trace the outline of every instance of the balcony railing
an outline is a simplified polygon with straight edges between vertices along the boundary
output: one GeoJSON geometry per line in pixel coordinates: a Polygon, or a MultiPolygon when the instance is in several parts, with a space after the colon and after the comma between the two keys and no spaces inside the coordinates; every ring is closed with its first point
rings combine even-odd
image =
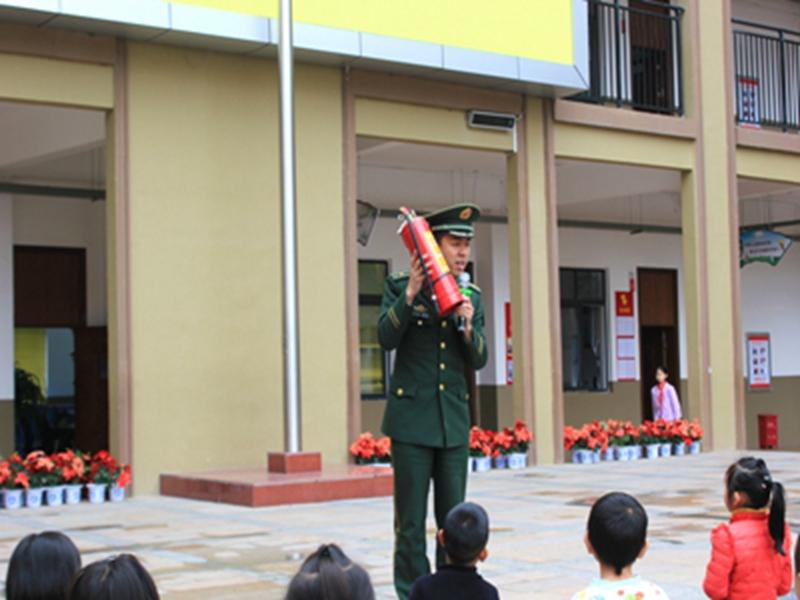
{"type": "Polygon", "coordinates": [[[681,26],[682,8],[654,0],[629,0],[625,5],[618,0],[589,0],[590,86],[588,91],[573,98],[578,100],[603,104],[612,103],[619,107],[626,106],[639,110],[668,114],[683,114],[683,102],[681,50],[681,26]]]}
{"type": "Polygon", "coordinates": [[[787,131],[800,129],[800,33],[741,20],[733,20],[734,27],[733,31],[735,66],[736,119],[739,124],[755,127],[774,127],[787,131]]]}

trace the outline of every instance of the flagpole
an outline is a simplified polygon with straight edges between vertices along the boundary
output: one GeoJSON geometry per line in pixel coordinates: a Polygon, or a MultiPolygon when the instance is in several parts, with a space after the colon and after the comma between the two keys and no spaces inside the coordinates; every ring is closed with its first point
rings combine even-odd
{"type": "Polygon", "coordinates": [[[284,388],[284,451],[293,453],[301,451],[302,443],[300,426],[301,414],[299,363],[297,270],[296,187],[293,70],[292,0],[280,0],[280,34],[278,51],[280,87],[280,129],[282,224],[283,327],[284,388]]]}

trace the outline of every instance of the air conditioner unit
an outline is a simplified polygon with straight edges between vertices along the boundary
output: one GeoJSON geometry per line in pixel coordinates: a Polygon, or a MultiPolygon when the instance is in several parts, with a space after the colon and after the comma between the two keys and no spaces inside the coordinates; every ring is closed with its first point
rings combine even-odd
{"type": "Polygon", "coordinates": [[[475,128],[509,132],[514,130],[517,118],[512,114],[501,113],[486,111],[472,110],[467,113],[468,123],[469,127],[475,128]]]}

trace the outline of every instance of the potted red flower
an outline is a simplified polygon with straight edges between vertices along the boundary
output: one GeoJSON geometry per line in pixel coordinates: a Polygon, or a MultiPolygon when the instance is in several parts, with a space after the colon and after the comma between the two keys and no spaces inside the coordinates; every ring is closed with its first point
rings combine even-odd
{"type": "Polygon", "coordinates": [[[669,426],[669,431],[670,439],[673,445],[673,453],[677,456],[683,456],[686,452],[687,445],[691,443],[691,439],[689,435],[689,425],[687,420],[678,420],[672,421],[669,426]]]}
{"type": "Polygon", "coordinates": [[[659,428],[655,422],[651,420],[646,420],[640,427],[640,441],[646,450],[648,459],[658,458],[660,454],[661,434],[659,428]]]}
{"type": "Polygon", "coordinates": [[[492,456],[495,468],[500,469],[504,469],[508,467],[508,457],[514,444],[514,437],[509,433],[507,429],[494,433],[492,441],[492,456]]]}
{"type": "Polygon", "coordinates": [[[704,435],[704,431],[698,419],[695,419],[688,424],[688,433],[691,441],[689,447],[689,453],[695,455],[701,453],[701,441],[704,435]]]}
{"type": "Polygon", "coordinates": [[[86,472],[86,464],[82,453],[70,450],[54,454],[52,458],[55,463],[58,474],[59,473],[61,482],[64,487],[64,500],[66,504],[77,504],[81,501],[81,497],[83,488],[83,482],[86,472]]]}
{"type": "Polygon", "coordinates": [[[350,453],[354,457],[356,464],[382,466],[391,464],[391,442],[389,438],[385,437],[377,440],[369,431],[361,434],[357,440],[350,447],[350,453]]]}
{"type": "Polygon", "coordinates": [[[2,490],[2,502],[4,507],[8,509],[16,509],[22,507],[23,492],[30,487],[29,479],[24,469],[24,464],[22,459],[17,453],[13,453],[8,459],[0,461],[0,490],[2,490]]]}
{"type": "Polygon", "coordinates": [[[125,496],[125,487],[130,484],[131,478],[130,465],[121,465],[108,451],[104,450],[91,455],[88,472],[86,476],[89,501],[93,503],[101,503],[105,501],[107,489],[110,500],[115,502],[123,500],[125,496]]]}
{"type": "Polygon", "coordinates": [[[23,461],[24,468],[29,480],[29,487],[25,492],[25,503],[27,507],[35,508],[41,506],[46,494],[49,503],[53,505],[60,504],[59,499],[63,500],[63,488],[59,487],[60,480],[53,460],[40,450],[30,452],[23,461]]]}
{"type": "Polygon", "coordinates": [[[477,472],[483,472],[491,469],[491,461],[492,447],[494,436],[494,432],[475,426],[470,429],[469,438],[470,470],[477,472]]]}
{"type": "Polygon", "coordinates": [[[517,419],[513,429],[506,429],[507,433],[512,436],[514,441],[508,456],[508,467],[511,469],[523,469],[527,464],[527,454],[529,449],[530,443],[533,439],[533,435],[523,421],[517,419]]]}

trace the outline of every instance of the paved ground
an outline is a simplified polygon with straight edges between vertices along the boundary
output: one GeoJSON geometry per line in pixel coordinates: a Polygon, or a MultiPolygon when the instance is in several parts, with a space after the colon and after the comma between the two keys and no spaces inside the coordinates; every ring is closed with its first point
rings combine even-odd
{"type": "MultiPolygon", "coordinates": [[[[391,498],[260,509],[250,509],[156,497],[140,497],[118,505],[25,509],[12,513],[0,510],[0,575],[4,576],[9,556],[19,538],[28,533],[48,529],[61,529],[73,538],[84,555],[84,563],[122,551],[139,554],[153,573],[165,599],[279,598],[301,558],[323,541],[336,541],[370,570],[380,598],[394,598],[391,583],[392,514],[391,498]]],[[[595,565],[583,548],[582,537],[589,504],[603,492],[616,489],[636,494],[650,514],[650,551],[636,570],[662,585],[674,600],[703,598],[699,586],[708,556],[708,534],[713,525],[727,517],[721,500],[723,472],[735,454],[709,454],[698,457],[676,457],[651,461],[537,468],[516,472],[493,472],[471,476],[468,496],[488,508],[492,522],[489,559],[482,567],[483,574],[498,586],[504,599],[565,599],[595,575],[595,565]]],[[[765,457],[775,477],[786,485],[789,498],[789,521],[796,532],[800,526],[800,473],[797,453],[767,453],[765,457]]]]}

